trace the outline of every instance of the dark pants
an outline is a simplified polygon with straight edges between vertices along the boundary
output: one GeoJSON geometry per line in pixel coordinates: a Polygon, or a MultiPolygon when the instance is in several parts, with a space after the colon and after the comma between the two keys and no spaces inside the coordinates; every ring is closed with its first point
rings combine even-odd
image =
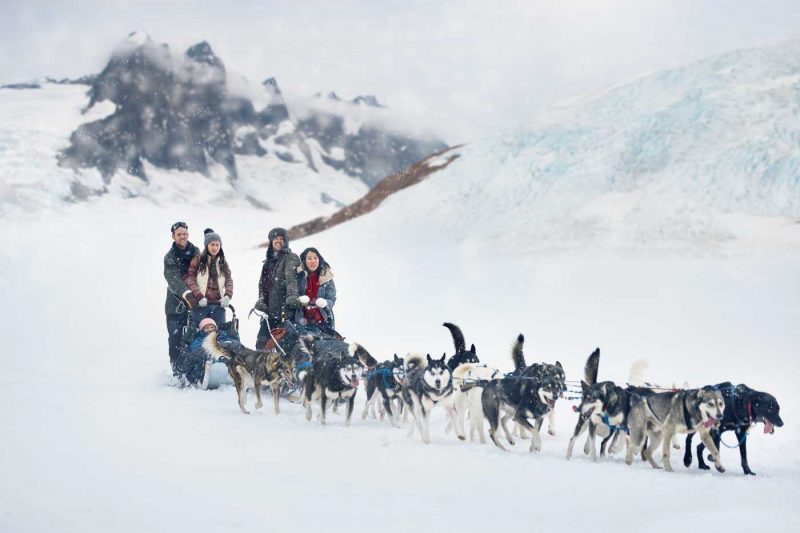
{"type": "Polygon", "coordinates": [[[225,308],[216,304],[210,304],[205,307],[197,307],[192,310],[192,321],[195,327],[199,326],[199,322],[205,318],[212,318],[219,329],[225,322],[225,308]]]}
{"type": "Polygon", "coordinates": [[[170,361],[174,373],[176,361],[180,358],[183,341],[182,340],[183,328],[186,324],[188,312],[185,311],[181,313],[176,313],[166,314],[166,322],[168,333],[169,353],[170,361]]]}

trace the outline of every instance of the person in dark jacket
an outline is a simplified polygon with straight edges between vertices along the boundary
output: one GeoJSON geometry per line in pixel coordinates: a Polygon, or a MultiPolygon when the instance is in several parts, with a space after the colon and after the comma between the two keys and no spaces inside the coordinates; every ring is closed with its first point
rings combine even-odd
{"type": "Polygon", "coordinates": [[[300,260],[296,254],[292,253],[289,247],[288,232],[282,228],[273,228],[268,235],[269,243],[259,281],[259,297],[254,308],[267,314],[267,319],[262,319],[256,343],[256,349],[263,348],[266,342],[270,337],[270,329],[280,326],[286,318],[290,320],[294,317],[295,310],[300,306],[297,283],[297,269],[300,265],[300,260]]]}
{"type": "Polygon", "coordinates": [[[205,248],[201,254],[193,258],[190,264],[186,279],[187,285],[198,304],[192,311],[192,320],[195,325],[205,318],[212,318],[216,324],[223,324],[225,320],[225,310],[230,304],[233,293],[233,282],[230,268],[221,245],[221,237],[211,229],[206,229],[204,236],[205,248]]]}
{"type": "Polygon", "coordinates": [[[185,281],[191,260],[199,254],[199,250],[189,241],[188,227],[185,222],[177,222],[171,226],[172,246],[164,258],[164,276],[168,284],[165,305],[166,322],[168,334],[169,355],[173,373],[177,374],[175,365],[181,355],[182,333],[183,327],[187,321],[188,310],[198,304],[197,300],[193,296],[185,281]]]}
{"type": "Polygon", "coordinates": [[[316,248],[308,247],[300,254],[301,265],[298,269],[298,291],[300,295],[299,300],[302,307],[298,308],[295,313],[295,322],[305,326],[335,329],[335,323],[333,311],[333,307],[336,301],[336,290],[333,273],[330,266],[316,248]]]}

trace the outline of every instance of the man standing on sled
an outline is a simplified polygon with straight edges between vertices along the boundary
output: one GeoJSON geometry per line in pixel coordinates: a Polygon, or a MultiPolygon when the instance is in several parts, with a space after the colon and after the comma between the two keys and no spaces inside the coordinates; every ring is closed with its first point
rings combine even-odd
{"type": "Polygon", "coordinates": [[[270,336],[269,330],[280,326],[284,320],[293,317],[295,310],[301,306],[298,296],[297,270],[300,265],[300,258],[289,249],[288,232],[282,228],[273,228],[268,235],[269,243],[259,282],[259,298],[255,305],[256,309],[267,314],[267,319],[262,319],[256,343],[256,349],[262,349],[270,336]]]}
{"type": "Polygon", "coordinates": [[[195,256],[199,255],[199,250],[189,241],[188,227],[185,222],[177,222],[172,225],[171,230],[173,245],[164,257],[164,276],[168,285],[165,305],[166,323],[168,331],[169,355],[173,373],[177,375],[176,364],[180,356],[182,341],[182,330],[187,321],[189,309],[196,307],[197,303],[185,281],[191,261],[195,256]]]}

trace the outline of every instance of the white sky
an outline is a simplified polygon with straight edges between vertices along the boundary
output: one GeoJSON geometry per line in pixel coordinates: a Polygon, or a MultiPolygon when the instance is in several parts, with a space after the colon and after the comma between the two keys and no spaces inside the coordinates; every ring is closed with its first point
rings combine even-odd
{"type": "Polygon", "coordinates": [[[375,94],[379,100],[457,143],[502,129],[538,108],[565,98],[591,94],[649,72],[682,65],[697,59],[734,49],[772,43],[795,36],[800,30],[800,0],[598,0],[460,1],[376,0],[372,1],[164,0],[0,0],[0,84],[46,77],[72,77],[101,70],[112,48],[133,30],[145,30],[156,41],[180,50],[206,39],[229,68],[256,83],[274,75],[285,92],[301,95],[332,91],[350,99],[358,94],[375,94]]]}

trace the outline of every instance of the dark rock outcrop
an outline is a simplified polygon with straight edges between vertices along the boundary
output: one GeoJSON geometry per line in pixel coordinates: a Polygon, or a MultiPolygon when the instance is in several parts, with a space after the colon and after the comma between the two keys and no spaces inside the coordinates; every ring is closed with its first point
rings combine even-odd
{"type": "MultiPolygon", "coordinates": [[[[437,152],[409,167],[397,174],[389,176],[383,179],[362,198],[329,216],[320,217],[292,227],[288,231],[290,240],[306,237],[326,230],[375,210],[386,198],[397,192],[420,182],[432,174],[446,168],[461,155],[456,151],[463,145],[459,145],[437,152]]],[[[266,247],[269,243],[262,243],[259,247],[266,247]]]]}
{"type": "MultiPolygon", "coordinates": [[[[103,71],[91,80],[87,110],[99,102],[111,101],[117,110],[103,119],[81,125],[70,137],[70,146],[59,155],[61,165],[72,168],[98,168],[107,182],[121,169],[146,181],[145,162],[160,168],[209,173],[211,165],[222,165],[231,181],[237,178],[236,155],[264,157],[272,150],[275,156],[288,163],[304,164],[316,172],[322,163],[360,179],[372,187],[385,176],[395,173],[447,145],[437,139],[417,139],[373,125],[363,125],[354,130],[345,128],[346,118],[333,112],[313,110],[295,122],[274,77],[261,83],[269,99],[262,109],[256,109],[248,98],[227,93],[226,67],[206,41],[190,47],[181,57],[173,57],[167,45],[159,45],[143,34],[135,33],[115,51],[103,71]]],[[[333,93],[328,97],[349,106],[383,107],[374,96],[360,96],[347,103],[333,93]]]]}

